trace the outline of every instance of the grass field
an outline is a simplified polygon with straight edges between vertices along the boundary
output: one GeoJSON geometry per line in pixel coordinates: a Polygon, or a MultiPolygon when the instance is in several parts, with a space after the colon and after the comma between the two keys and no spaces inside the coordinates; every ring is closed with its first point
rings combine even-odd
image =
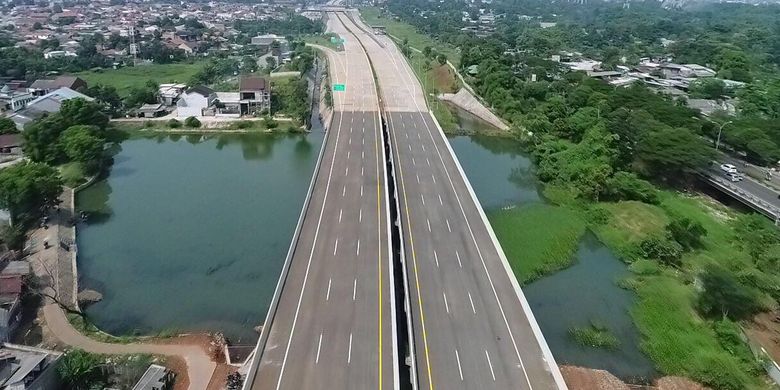
{"type": "Polygon", "coordinates": [[[338,35],[334,33],[327,33],[320,35],[307,35],[302,37],[303,41],[307,43],[314,44],[330,48],[336,51],[343,51],[343,46],[339,44],[335,44],[331,42],[331,37],[337,37],[338,35]]]}
{"type": "Polygon", "coordinates": [[[365,7],[360,9],[360,13],[365,22],[371,26],[378,25],[385,26],[388,34],[400,40],[407,39],[410,46],[422,51],[424,47],[429,46],[433,48],[437,51],[446,55],[449,61],[458,66],[460,59],[459,51],[454,47],[419,32],[412,26],[406,23],[396,20],[388,15],[382,13],[380,9],[376,7],[365,7]]]}
{"type": "Polygon", "coordinates": [[[76,75],[84,79],[90,87],[99,84],[115,87],[122,98],[127,95],[132,87],[137,86],[141,86],[149,80],[152,80],[158,83],[185,83],[203,66],[204,62],[196,62],[191,64],[187,63],[161,64],[144,65],[133,67],[126,67],[118,69],[109,69],[97,71],[87,71],[76,73],[76,75]]]}
{"type": "Polygon", "coordinates": [[[581,237],[585,233],[586,222],[578,213],[567,208],[540,204],[533,204],[526,206],[505,210],[492,211],[488,216],[491,224],[512,267],[514,272],[521,284],[527,283],[544,275],[569,266],[574,259],[574,254],[581,237]]]}

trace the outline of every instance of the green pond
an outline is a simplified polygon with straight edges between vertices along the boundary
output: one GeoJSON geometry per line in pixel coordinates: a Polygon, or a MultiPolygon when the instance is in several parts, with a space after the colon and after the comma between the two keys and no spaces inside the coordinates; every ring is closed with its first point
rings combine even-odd
{"type": "Polygon", "coordinates": [[[235,341],[252,343],[257,336],[253,328],[263,321],[303,203],[323,137],[322,132],[306,135],[161,136],[124,141],[108,177],[80,192],[77,197],[77,208],[89,212],[88,223],[78,225],[80,285],[100,291],[105,298],[87,310],[89,316],[101,329],[115,334],[150,333],[166,330],[221,330],[235,341]]]}
{"type": "MultiPolygon", "coordinates": [[[[652,363],[639,349],[640,336],[632,321],[629,311],[636,298],[634,293],[617,287],[616,282],[630,274],[626,266],[592,234],[588,232],[579,244],[574,265],[524,286],[523,290],[548,344],[557,362],[607,370],[625,380],[643,383],[658,375],[652,363]],[[592,324],[604,326],[619,340],[619,347],[613,350],[584,347],[575,342],[568,332],[574,328],[587,328],[592,324]]],[[[450,142],[481,204],[486,211],[536,202],[544,202],[534,171],[533,163],[523,151],[522,145],[510,139],[472,135],[448,137],[450,142]]],[[[471,115],[460,110],[454,110],[464,131],[471,132],[485,125],[471,115]]]]}

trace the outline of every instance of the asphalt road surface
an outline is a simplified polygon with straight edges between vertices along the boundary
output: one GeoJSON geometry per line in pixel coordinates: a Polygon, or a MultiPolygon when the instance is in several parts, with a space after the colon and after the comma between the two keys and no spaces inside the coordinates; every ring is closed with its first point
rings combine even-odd
{"type": "MultiPolygon", "coordinates": [[[[268,338],[255,370],[251,370],[245,389],[395,389],[398,372],[393,299],[392,260],[390,256],[389,215],[386,182],[385,160],[376,88],[367,57],[356,41],[347,41],[342,52],[328,51],[330,82],[346,84],[346,91],[333,93],[334,114],[325,141],[323,156],[303,219],[299,239],[294,243],[288,276],[283,283],[275,317],[265,330],[268,338]]],[[[329,30],[342,33],[338,25],[328,22],[329,30]]]]}
{"type": "Polygon", "coordinates": [[[503,254],[459,165],[443,134],[427,110],[422,90],[405,59],[386,36],[370,36],[370,29],[354,16],[340,19],[364,46],[374,66],[381,93],[395,160],[394,168],[399,197],[405,260],[410,287],[411,310],[417,381],[420,389],[543,389],[566,388],[560,373],[503,254]]]}
{"type": "Polygon", "coordinates": [[[269,337],[251,389],[392,389],[394,384],[393,324],[390,301],[391,285],[389,262],[387,207],[381,139],[377,112],[337,112],[334,116],[324,155],[292,260],[288,277],[283,288],[276,316],[269,330],[269,337]]]}
{"type": "MultiPolygon", "coordinates": [[[[745,179],[737,182],[728,181],[723,171],[720,169],[719,164],[715,164],[708,170],[708,174],[713,177],[717,177],[723,179],[729,184],[737,187],[743,191],[753,196],[758,198],[771,205],[780,211],[780,200],[776,191],[760,183],[749,177],[745,177],[745,179]]],[[[737,167],[740,169],[738,164],[737,167]]]]}

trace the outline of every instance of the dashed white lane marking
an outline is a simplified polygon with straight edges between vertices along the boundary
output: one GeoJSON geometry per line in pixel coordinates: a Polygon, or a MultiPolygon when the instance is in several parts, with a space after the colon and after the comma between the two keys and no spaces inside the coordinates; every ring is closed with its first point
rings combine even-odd
{"type": "Polygon", "coordinates": [[[328,286],[326,294],[326,301],[329,301],[329,297],[331,288],[332,278],[329,278],[328,286]]]}
{"type": "Polygon", "coordinates": [[[364,159],[365,158],[364,154],[365,156],[365,151],[362,151],[361,154],[361,159],[364,159]]]}
{"type": "Polygon", "coordinates": [[[346,189],[346,185],[344,185],[342,193],[342,197],[346,196],[345,195],[346,189]]]}
{"type": "Polygon", "coordinates": [[[411,152],[412,150],[412,148],[411,144],[408,144],[409,151],[411,152]]]}
{"type": "Polygon", "coordinates": [[[419,176],[420,175],[416,174],[416,178],[418,185],[420,183],[419,176]]]}
{"type": "Polygon", "coordinates": [[[442,204],[443,206],[443,202],[440,194],[439,193],[438,198],[441,206],[442,204]]]}
{"type": "Polygon", "coordinates": [[[459,254],[459,253],[456,249],[456,255],[460,268],[462,268],[462,264],[459,254]]]}
{"type": "Polygon", "coordinates": [[[347,158],[348,160],[350,158],[351,152],[352,151],[348,151],[347,158]]]}
{"type": "Polygon", "coordinates": [[[416,165],[414,158],[413,157],[411,159],[413,167],[415,165],[416,165]]]}
{"type": "Polygon", "coordinates": [[[424,144],[419,145],[421,146],[423,152],[425,152],[425,149],[424,144]]]}
{"type": "Polygon", "coordinates": [[[407,138],[408,140],[409,136],[408,138],[408,133],[404,133],[406,139],[407,138]]]}
{"type": "Polygon", "coordinates": [[[358,255],[359,257],[360,249],[360,240],[357,241],[356,255],[358,255]]]}
{"type": "Polygon", "coordinates": [[[318,343],[317,352],[315,362],[315,364],[318,364],[321,348],[323,333],[321,332],[318,343]]]}
{"type": "Polygon", "coordinates": [[[338,239],[336,239],[335,242],[333,254],[335,256],[337,252],[338,244],[338,239]]]}
{"type": "Polygon", "coordinates": [[[434,255],[435,263],[438,269],[439,265],[438,256],[436,251],[434,249],[434,255]]]}
{"type": "Polygon", "coordinates": [[[455,355],[458,367],[460,378],[462,382],[463,380],[463,374],[461,364],[459,357],[459,355],[457,349],[455,351],[455,355]]]}
{"type": "Polygon", "coordinates": [[[349,342],[348,352],[347,363],[350,364],[351,360],[352,341],[353,338],[352,333],[350,333],[349,342]]]}
{"type": "Polygon", "coordinates": [[[468,294],[468,295],[471,306],[474,315],[476,312],[473,300],[471,295],[469,291],[468,294]]]}
{"type": "Polygon", "coordinates": [[[496,380],[492,364],[487,350],[485,350],[485,354],[488,365],[490,369],[491,375],[494,382],[496,380]]]}
{"type": "Polygon", "coordinates": [[[416,134],[418,135],[418,139],[421,139],[421,136],[419,132],[416,134]]]}
{"type": "Polygon", "coordinates": [[[360,194],[361,198],[363,195],[363,191],[364,193],[363,189],[363,185],[361,185],[360,194]]]}
{"type": "Polygon", "coordinates": [[[448,314],[450,313],[447,299],[446,294],[445,292],[442,292],[442,294],[445,306],[446,311],[448,314]]]}
{"type": "Polygon", "coordinates": [[[346,167],[345,170],[345,176],[348,176],[349,167],[346,167]]]}
{"type": "Polygon", "coordinates": [[[420,193],[421,200],[422,204],[422,206],[425,206],[425,202],[424,197],[422,193],[420,193]]]}
{"type": "Polygon", "coordinates": [[[431,227],[429,219],[426,219],[427,223],[428,231],[431,232],[431,227]]]}
{"type": "Polygon", "coordinates": [[[365,138],[362,138],[362,145],[365,145],[365,138]]]}
{"type": "Polygon", "coordinates": [[[365,175],[364,174],[364,167],[361,167],[361,176],[365,175]]]}
{"type": "Polygon", "coordinates": [[[436,183],[435,175],[432,175],[432,180],[435,185],[436,183]]]}
{"type": "Polygon", "coordinates": [[[350,137],[348,142],[349,144],[350,146],[352,142],[352,141],[351,137],[350,137]]]}
{"type": "Polygon", "coordinates": [[[449,221],[450,220],[446,219],[446,223],[448,230],[451,233],[452,232],[449,221]]]}
{"type": "Polygon", "coordinates": [[[428,166],[430,166],[430,162],[428,158],[429,157],[426,157],[426,161],[428,166]]]}
{"type": "Polygon", "coordinates": [[[339,216],[339,223],[341,222],[342,218],[343,209],[340,209],[339,216]]]}
{"type": "Polygon", "coordinates": [[[362,222],[362,207],[359,211],[359,222],[362,222]]]}
{"type": "Polygon", "coordinates": [[[355,277],[353,284],[353,289],[352,300],[355,301],[356,297],[356,290],[357,280],[355,277]]]}

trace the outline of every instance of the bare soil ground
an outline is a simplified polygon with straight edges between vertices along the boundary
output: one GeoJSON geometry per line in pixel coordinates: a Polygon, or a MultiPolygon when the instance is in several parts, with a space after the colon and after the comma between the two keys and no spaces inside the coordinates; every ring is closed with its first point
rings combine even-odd
{"type": "Polygon", "coordinates": [[[670,390],[707,390],[709,389],[685,378],[669,376],[658,379],[653,386],[633,385],[625,383],[605,370],[592,369],[580,367],[561,365],[560,369],[567,385],[570,390],[632,390],[647,389],[670,390]]]}
{"type": "Polygon", "coordinates": [[[777,310],[769,312],[761,313],[754,317],[753,322],[746,325],[745,330],[749,338],[755,342],[759,343],[776,362],[780,362],[780,310],[777,310]]]}

